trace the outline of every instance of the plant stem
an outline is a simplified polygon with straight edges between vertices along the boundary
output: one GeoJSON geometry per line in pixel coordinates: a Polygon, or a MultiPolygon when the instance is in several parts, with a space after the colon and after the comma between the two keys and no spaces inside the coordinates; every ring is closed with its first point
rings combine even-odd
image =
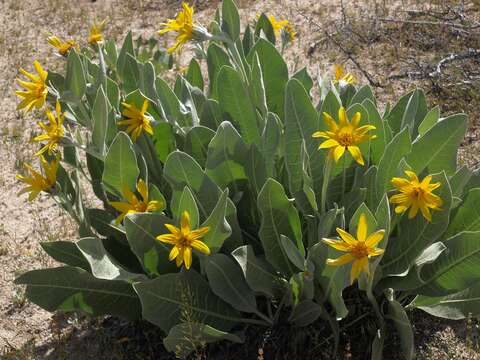
{"type": "Polygon", "coordinates": [[[326,201],[328,186],[330,178],[330,175],[333,163],[331,157],[327,155],[327,157],[324,168],[323,180],[321,194],[321,212],[324,213],[326,212],[326,201]]]}
{"type": "Polygon", "coordinates": [[[341,199],[342,203],[344,202],[346,187],[346,156],[343,157],[342,170],[342,186],[341,199]]]}

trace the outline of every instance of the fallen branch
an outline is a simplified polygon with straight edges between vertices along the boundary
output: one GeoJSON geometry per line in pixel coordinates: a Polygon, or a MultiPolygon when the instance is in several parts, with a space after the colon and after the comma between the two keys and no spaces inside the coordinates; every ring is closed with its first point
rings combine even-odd
{"type": "Polygon", "coordinates": [[[448,63],[459,60],[464,60],[464,59],[480,57],[480,50],[476,49],[468,49],[468,51],[464,53],[456,54],[451,54],[447,57],[439,61],[436,67],[435,71],[428,73],[429,77],[434,78],[440,76],[442,67],[443,66],[448,63]]]}

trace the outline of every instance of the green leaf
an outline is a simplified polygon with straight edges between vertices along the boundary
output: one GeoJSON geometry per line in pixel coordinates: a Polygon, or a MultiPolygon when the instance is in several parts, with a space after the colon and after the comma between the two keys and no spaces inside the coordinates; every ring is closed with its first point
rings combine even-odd
{"type": "Polygon", "coordinates": [[[444,241],[447,250],[442,253],[434,263],[424,265],[421,274],[421,278],[425,281],[425,285],[416,291],[419,295],[436,296],[442,296],[455,293],[463,290],[473,285],[478,282],[478,274],[480,274],[480,231],[470,232],[464,231],[444,241]]]}
{"type": "Polygon", "coordinates": [[[162,122],[157,124],[154,128],[153,142],[155,147],[156,153],[159,159],[163,163],[165,163],[166,159],[170,153],[176,149],[176,144],[172,126],[170,123],[162,122]]]}
{"type": "Polygon", "coordinates": [[[196,59],[192,58],[190,62],[186,76],[187,81],[192,85],[199,88],[199,89],[203,90],[204,86],[204,82],[200,66],[196,59]]]}
{"type": "Polygon", "coordinates": [[[252,65],[252,69],[250,79],[250,88],[253,100],[255,106],[260,112],[263,117],[267,115],[268,109],[266,99],[265,87],[263,77],[262,71],[259,60],[258,55],[259,54],[255,54],[252,65]]]}
{"type": "Polygon", "coordinates": [[[254,193],[255,198],[257,196],[266,181],[268,177],[266,170],[266,162],[262,154],[255,144],[251,144],[250,148],[246,154],[246,163],[245,170],[246,176],[254,193]]]}
{"type": "Polygon", "coordinates": [[[295,194],[302,190],[304,181],[303,172],[304,165],[301,159],[302,145],[305,141],[306,151],[310,160],[308,165],[310,168],[312,176],[315,180],[316,190],[320,192],[323,175],[323,170],[324,156],[321,151],[318,151],[318,141],[312,137],[312,134],[321,129],[317,113],[305,89],[299,81],[295,79],[291,79],[287,84],[285,94],[285,154],[286,166],[289,177],[289,186],[291,194],[295,194]]]}
{"type": "Polygon", "coordinates": [[[240,311],[250,313],[254,313],[258,312],[255,296],[247,284],[240,268],[234,261],[226,255],[222,254],[216,254],[208,257],[205,269],[210,286],[213,292],[223,300],[230,304],[234,308],[240,311]]]}
{"type": "Polygon", "coordinates": [[[420,136],[422,136],[429,130],[439,121],[440,117],[440,106],[436,106],[430,110],[426,115],[422,122],[420,124],[418,130],[420,136]]]}
{"type": "Polygon", "coordinates": [[[417,129],[420,123],[424,118],[427,113],[427,106],[425,96],[422,90],[416,89],[411,96],[406,106],[405,111],[403,115],[401,125],[401,129],[408,127],[410,131],[412,138],[416,137],[418,133],[417,129]]]}
{"type": "Polygon", "coordinates": [[[455,320],[458,320],[470,317],[476,317],[480,316],[480,282],[476,282],[475,284],[457,293],[441,297],[417,296],[409,306],[420,309],[434,316],[455,320]]]}
{"type": "Polygon", "coordinates": [[[388,246],[381,263],[384,274],[397,275],[406,275],[406,273],[414,263],[414,261],[422,252],[426,248],[437,240],[444,232],[448,224],[452,199],[450,187],[447,179],[444,173],[433,175],[432,182],[440,182],[441,186],[434,192],[443,200],[442,211],[434,211],[432,214],[432,222],[427,221],[419,211],[414,219],[409,219],[406,212],[402,217],[399,226],[399,232],[397,237],[388,242],[388,246]]]}
{"type": "Polygon", "coordinates": [[[393,299],[393,297],[388,298],[388,316],[393,322],[400,338],[401,347],[403,352],[404,357],[409,360],[415,358],[414,349],[414,336],[412,326],[403,306],[397,301],[393,299]]]}
{"type": "Polygon", "coordinates": [[[384,153],[387,142],[386,126],[388,126],[382,119],[374,103],[370,99],[366,99],[362,104],[366,109],[368,113],[368,118],[370,124],[376,127],[376,129],[368,133],[378,136],[370,142],[371,156],[373,164],[379,164],[381,158],[384,153]]]}
{"type": "Polygon", "coordinates": [[[246,178],[244,165],[247,161],[246,157],[248,149],[243,139],[230,122],[225,121],[219,126],[215,135],[209,143],[206,163],[205,168],[206,173],[219,187],[223,189],[233,183],[246,178]]]}
{"type": "Polygon", "coordinates": [[[86,91],[87,85],[85,76],[85,72],[83,68],[81,60],[79,56],[75,50],[69,51],[67,59],[67,64],[65,84],[65,88],[75,97],[77,101],[80,101],[86,91]]]}
{"type": "Polygon", "coordinates": [[[124,239],[125,232],[118,226],[114,222],[116,217],[111,213],[102,209],[92,208],[87,208],[87,213],[90,224],[95,230],[99,234],[105,237],[112,236],[118,239],[124,239]]]}
{"type": "Polygon", "coordinates": [[[401,129],[402,120],[408,103],[411,97],[414,92],[414,89],[401,97],[398,101],[388,113],[385,118],[393,132],[395,134],[399,133],[401,129]]]}
{"type": "Polygon", "coordinates": [[[229,331],[237,322],[239,313],[218,297],[210,290],[207,282],[195,270],[191,269],[183,272],[160,275],[154,280],[133,284],[139,296],[142,306],[142,314],[144,319],[160,327],[163,331],[168,332],[174,326],[186,320],[206,324],[224,331],[229,331]]]}
{"type": "Polygon", "coordinates": [[[155,81],[155,85],[157,92],[157,96],[166,118],[169,123],[173,126],[177,125],[182,126],[188,126],[189,124],[187,120],[185,115],[187,111],[180,102],[176,95],[165,81],[159,77],[155,81]]]}
{"type": "Polygon", "coordinates": [[[177,209],[172,208],[174,219],[179,223],[182,215],[184,211],[188,211],[190,218],[190,225],[191,229],[197,228],[199,223],[199,215],[198,208],[196,204],[195,199],[190,189],[186,186],[183,191],[177,209]]]}
{"type": "Polygon", "coordinates": [[[453,196],[458,198],[462,198],[464,194],[464,190],[467,185],[472,177],[473,173],[468,167],[464,165],[458,169],[453,176],[449,179],[452,191],[453,196]]]}
{"type": "Polygon", "coordinates": [[[109,127],[115,129],[115,123],[110,121],[109,115],[110,107],[106,96],[104,91],[101,86],[98,90],[96,98],[93,106],[92,117],[93,124],[92,137],[92,141],[96,148],[96,151],[104,157],[106,150],[106,145],[107,141],[106,137],[109,127]]]}
{"type": "Polygon", "coordinates": [[[264,130],[262,134],[262,144],[261,149],[265,163],[265,170],[268,177],[273,177],[275,170],[275,162],[277,157],[277,153],[279,149],[282,136],[282,127],[281,122],[277,115],[273,113],[269,112],[267,116],[266,122],[264,130]]]}
{"type": "Polygon", "coordinates": [[[289,318],[289,321],[294,323],[297,326],[303,327],[311,324],[317,320],[323,311],[320,305],[311,300],[302,300],[299,304],[295,306],[289,318]]]}
{"type": "Polygon", "coordinates": [[[120,97],[118,85],[115,81],[114,82],[111,78],[107,77],[106,86],[106,94],[110,104],[112,108],[118,109],[120,105],[120,97]]]}
{"type": "Polygon", "coordinates": [[[76,245],[90,265],[91,271],[93,276],[98,279],[111,280],[121,280],[129,282],[145,280],[147,278],[142,274],[135,274],[126,270],[109,255],[100,239],[91,237],[92,238],[83,238],[76,242],[76,245]]]}
{"type": "Polygon", "coordinates": [[[71,267],[60,267],[47,269],[30,271],[22,275],[15,280],[16,284],[27,285],[26,295],[29,300],[48,311],[63,311],[67,312],[76,311],[83,311],[93,316],[97,316],[106,314],[119,316],[131,320],[140,319],[140,303],[131,285],[122,281],[96,279],[89,273],[79,268],[71,267]]]}
{"type": "Polygon", "coordinates": [[[221,331],[205,324],[193,322],[185,322],[174,326],[170,330],[167,337],[164,338],[163,343],[167,351],[174,352],[177,358],[184,359],[188,357],[188,355],[198,348],[205,346],[205,344],[227,340],[236,343],[244,343],[244,337],[239,335],[221,331]]]}
{"type": "MultiPolygon", "coordinates": [[[[344,318],[348,315],[348,310],[345,304],[342,294],[343,290],[350,285],[350,273],[351,265],[343,266],[330,266],[326,265],[322,271],[315,272],[315,279],[318,283],[322,291],[316,296],[317,303],[323,303],[327,301],[333,306],[335,313],[335,319],[338,321],[344,318]]],[[[321,247],[326,248],[325,260],[329,258],[334,260],[345,253],[336,250],[322,243],[319,242],[317,251],[322,254],[321,247]]]]}
{"type": "Polygon", "coordinates": [[[197,162],[189,155],[179,151],[171,153],[167,159],[164,168],[164,176],[171,186],[173,191],[173,197],[179,198],[185,186],[188,186],[194,195],[198,206],[201,219],[206,219],[215,207],[222,192],[218,187],[204,172],[197,162]]]}
{"type": "Polygon", "coordinates": [[[156,239],[158,235],[169,233],[164,224],[173,224],[172,220],[160,214],[152,213],[137,213],[126,217],[125,224],[127,239],[131,249],[138,259],[146,273],[152,276],[175,271],[176,267],[174,262],[169,262],[168,258],[171,247],[163,243],[156,239]]]}
{"type": "Polygon", "coordinates": [[[313,81],[309,74],[306,67],[303,67],[303,68],[295,73],[292,77],[293,78],[297,79],[303,86],[308,94],[310,94],[310,92],[313,86],[313,81]]]}
{"type": "Polygon", "coordinates": [[[184,147],[184,151],[194,157],[197,162],[203,167],[205,166],[209,144],[214,137],[216,133],[209,128],[202,126],[195,126],[188,131],[186,135],[184,147]]]}
{"type": "Polygon", "coordinates": [[[271,42],[263,39],[259,39],[250,52],[247,57],[248,62],[252,64],[254,58],[254,54],[257,53],[262,71],[267,100],[268,110],[277,114],[282,120],[284,117],[284,96],[285,86],[288,80],[288,69],[286,64],[279,52],[271,42]]]}
{"type": "Polygon", "coordinates": [[[222,5],[222,27],[221,25],[222,30],[230,36],[230,38],[234,41],[239,37],[240,33],[240,20],[237,8],[233,0],[223,0],[222,5]]]}
{"type": "Polygon", "coordinates": [[[218,102],[212,99],[208,99],[204,104],[200,117],[200,124],[213,130],[216,131],[218,127],[223,120],[223,116],[221,108],[218,102]]]}
{"type": "Polygon", "coordinates": [[[386,147],[383,155],[380,160],[376,177],[375,185],[377,202],[379,201],[385,192],[389,191],[393,186],[391,183],[391,179],[399,174],[399,164],[403,157],[409,153],[411,149],[410,138],[408,130],[404,129],[399,133],[398,133],[386,147]]]}
{"type": "Polygon", "coordinates": [[[125,68],[127,65],[127,59],[128,55],[135,57],[134,48],[131,31],[129,31],[124,40],[122,47],[118,56],[117,65],[117,71],[120,77],[124,82],[125,79],[125,68]]]}
{"type": "MultiPolygon", "coordinates": [[[[228,196],[228,188],[221,195],[215,207],[209,216],[201,226],[205,226],[210,228],[210,230],[202,240],[209,247],[212,252],[216,252],[220,250],[224,242],[232,233],[231,227],[226,219],[227,213],[227,206],[231,202],[228,196]]],[[[232,203],[231,206],[235,206],[232,203]]]]}
{"type": "Polygon", "coordinates": [[[209,46],[207,50],[207,66],[209,78],[209,87],[211,95],[214,99],[217,99],[217,76],[223,66],[227,65],[231,65],[229,57],[225,51],[221,47],[216,44],[212,42],[209,46]]]}
{"type": "Polygon", "coordinates": [[[231,253],[240,266],[247,283],[252,290],[267,297],[274,297],[275,289],[279,287],[279,279],[274,275],[274,271],[268,263],[263,259],[256,256],[251,245],[246,245],[237,248],[231,253]]]}
{"type": "Polygon", "coordinates": [[[123,70],[119,74],[123,82],[122,84],[124,89],[125,93],[129,93],[143,87],[141,82],[142,78],[141,79],[140,67],[141,65],[132,54],[126,54],[125,65],[123,66],[123,70]]]}
{"type": "Polygon", "coordinates": [[[225,66],[218,72],[217,83],[217,91],[220,105],[224,113],[229,115],[233,123],[239,130],[247,144],[254,142],[258,143],[260,136],[255,109],[249,95],[248,90],[239,73],[231,67],[225,66]]]}
{"type": "Polygon", "coordinates": [[[376,108],[376,102],[375,97],[371,88],[369,85],[364,85],[358,90],[352,98],[349,104],[349,106],[357,103],[359,104],[363,104],[364,106],[364,102],[368,100],[368,101],[372,103],[375,108],[376,108]]]}
{"type": "Polygon", "coordinates": [[[104,46],[105,50],[105,60],[109,68],[115,69],[116,67],[118,58],[117,49],[114,39],[110,39],[106,41],[104,46]]]}
{"type": "Polygon", "coordinates": [[[300,222],[298,213],[296,209],[287,197],[281,184],[275,180],[269,178],[258,195],[257,205],[261,214],[261,224],[259,232],[259,236],[266,254],[266,259],[274,266],[276,270],[289,276],[297,272],[284,252],[281,243],[281,235],[284,235],[293,240],[303,256],[305,252],[302,241],[302,236],[300,222]]]}
{"type": "Polygon", "coordinates": [[[457,234],[463,231],[480,231],[480,211],[479,207],[480,201],[480,188],[474,188],[468,192],[464,201],[458,209],[450,223],[446,232],[446,236],[449,237],[457,234]]]}
{"type": "Polygon", "coordinates": [[[283,253],[285,253],[292,264],[293,264],[301,271],[305,271],[305,260],[304,256],[300,252],[300,251],[295,245],[287,236],[281,235],[280,238],[280,244],[282,248],[283,253]]]}
{"type": "Polygon", "coordinates": [[[267,40],[274,44],[276,43],[275,32],[271,23],[265,13],[262,13],[258,19],[255,29],[254,33],[256,38],[260,37],[262,31],[267,40]]]}
{"type": "Polygon", "coordinates": [[[412,144],[412,151],[407,157],[407,161],[414,171],[418,174],[427,169],[429,173],[444,171],[450,176],[456,171],[457,157],[457,151],[461,142],[463,141],[467,127],[467,119],[465,114],[458,114],[445,118],[437,123],[421,137],[415,140],[412,144]]]}
{"type": "Polygon", "coordinates": [[[77,267],[89,271],[90,267],[88,262],[83,255],[76,246],[74,242],[68,241],[54,241],[50,242],[44,242],[40,243],[45,252],[49,255],[55,260],[61,263],[74,267],[77,267]]]}
{"type": "Polygon", "coordinates": [[[138,167],[133,144],[128,135],[123,132],[119,132],[109,149],[106,156],[102,181],[107,190],[116,195],[121,195],[125,187],[131,190],[136,188],[136,183],[140,172],[138,167]]]}
{"type": "Polygon", "coordinates": [[[246,29],[245,27],[244,35],[242,41],[243,50],[245,54],[248,54],[252,47],[253,47],[254,41],[253,34],[250,25],[247,24],[246,29]]]}

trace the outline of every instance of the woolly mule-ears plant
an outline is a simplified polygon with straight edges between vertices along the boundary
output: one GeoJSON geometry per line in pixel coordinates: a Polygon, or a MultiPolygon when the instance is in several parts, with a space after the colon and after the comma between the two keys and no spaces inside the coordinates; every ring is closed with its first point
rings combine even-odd
{"type": "Polygon", "coordinates": [[[35,85],[19,83],[33,94],[18,93],[23,99],[19,108],[46,108],[50,124],[42,127],[46,134],[37,138],[45,175],[28,168],[33,177],[18,177],[32,186],[32,201],[40,191],[52,196],[77,222],[81,239],[75,242],[58,241],[41,244],[47,253],[65,266],[28,272],[15,281],[26,286],[28,299],[50,311],[82,311],[92,315],[110,314],[132,319],[147,319],[165,332],[165,347],[185,357],[197,346],[221,340],[241,342],[246,324],[267,331],[286,316],[292,327],[304,327],[316,322],[326,322],[336,338],[350,309],[342,294],[349,286],[360,289],[344,293],[367,298],[376,320],[370,352],[375,359],[380,358],[389,320],[396,326],[406,358],[414,358],[413,334],[407,311],[418,308],[438,316],[457,319],[480,313],[480,221],[477,209],[480,199],[480,175],[457,165],[457,151],[466,131],[466,117],[462,113],[441,118],[439,108],[428,109],[422,90],[412,90],[382,114],[369,86],[355,86],[353,76],[340,67],[318,80],[320,97],[314,100],[310,94],[314,83],[305,68],[291,74],[276,44],[276,37],[281,35],[281,49],[294,39],[290,23],[263,14],[241,34],[238,11],[232,0],[225,0],[207,30],[195,22],[193,9],[185,4],[175,19],[163,24],[178,35],[171,51],[192,45],[197,48],[185,74],[177,76],[173,86],[156,74],[153,60],[144,54],[139,57],[129,32],[120,49],[103,36],[78,52],[74,45],[65,52],[65,73],[41,70],[40,78],[30,76],[35,85]],[[89,209],[83,195],[82,183],[89,182],[102,207],[89,209]],[[206,63],[207,75],[202,72],[200,63],[206,63]]]}

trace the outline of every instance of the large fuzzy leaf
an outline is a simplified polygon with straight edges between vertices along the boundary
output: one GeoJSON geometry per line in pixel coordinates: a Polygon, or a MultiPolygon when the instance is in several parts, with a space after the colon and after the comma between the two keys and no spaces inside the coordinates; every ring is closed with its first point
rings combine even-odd
{"type": "Polygon", "coordinates": [[[248,149],[244,141],[240,135],[230,122],[225,121],[220,124],[214,137],[208,146],[207,158],[205,171],[209,177],[213,179],[218,186],[223,189],[233,183],[233,186],[236,186],[236,182],[240,180],[246,179],[245,169],[244,166],[247,161],[246,157],[248,149]]]}
{"type": "Polygon", "coordinates": [[[266,259],[280,272],[287,275],[293,275],[296,271],[295,266],[291,263],[281,244],[281,235],[285,235],[293,241],[303,256],[305,255],[305,251],[303,247],[301,229],[299,216],[297,211],[286,195],[282,185],[273,179],[268,179],[261,191],[258,197],[257,203],[261,214],[261,224],[259,232],[259,236],[265,252],[266,259]]]}
{"type": "Polygon", "coordinates": [[[146,273],[150,275],[156,275],[174,271],[176,267],[174,263],[169,262],[168,258],[170,247],[155,239],[159,235],[169,233],[168,229],[165,226],[166,223],[172,224],[174,221],[160,214],[150,213],[137,213],[127,217],[125,221],[125,225],[127,237],[130,247],[135,254],[142,265],[146,273]]]}
{"type": "Polygon", "coordinates": [[[223,254],[216,254],[207,258],[205,270],[211,288],[215,294],[228,303],[236,309],[243,312],[254,313],[258,311],[255,297],[252,291],[247,284],[243,275],[240,267],[236,264],[234,260],[223,254]]]}
{"type": "Polygon", "coordinates": [[[447,236],[453,236],[458,233],[464,231],[480,231],[480,210],[479,206],[480,202],[480,188],[475,188],[470,190],[461,206],[457,210],[447,230],[447,236]]]}
{"type": "Polygon", "coordinates": [[[17,284],[27,285],[26,296],[30,301],[49,311],[82,311],[94,316],[109,314],[120,316],[132,320],[140,318],[140,303],[131,285],[123,281],[97,279],[87,272],[81,269],[73,267],[61,267],[55,268],[29,271],[15,280],[17,284]]]}
{"type": "Polygon", "coordinates": [[[435,262],[425,265],[422,270],[421,276],[426,284],[416,292],[422,295],[433,296],[443,296],[461,291],[478,282],[480,273],[480,231],[474,232],[463,232],[443,242],[447,248],[438,258],[435,262]]]}
{"type": "Polygon", "coordinates": [[[237,248],[231,253],[240,266],[247,283],[252,290],[265,296],[274,297],[275,289],[279,287],[279,278],[274,273],[274,271],[268,263],[263,259],[256,256],[251,245],[246,245],[237,248]]]}
{"type": "Polygon", "coordinates": [[[466,289],[457,293],[441,297],[417,296],[409,306],[421,309],[434,316],[457,320],[466,318],[470,316],[476,317],[480,316],[480,282],[478,282],[466,289]]]}
{"type": "Polygon", "coordinates": [[[445,171],[448,175],[452,175],[456,169],[458,147],[464,138],[467,126],[467,119],[465,114],[456,114],[448,117],[438,122],[423,135],[412,143],[412,149],[406,160],[415,172],[419,174],[426,170],[430,173],[445,171]]]}
{"type": "Polygon", "coordinates": [[[173,326],[186,321],[201,323],[215,327],[223,331],[228,331],[237,323],[239,315],[237,311],[232,308],[211,291],[207,282],[195,270],[191,269],[180,273],[162,275],[151,281],[133,284],[139,296],[142,306],[143,318],[160,327],[163,331],[168,332],[173,326]]]}
{"type": "Polygon", "coordinates": [[[102,178],[102,182],[108,191],[120,196],[125,188],[127,188],[133,191],[136,187],[137,178],[140,173],[137,163],[136,157],[132,142],[127,134],[123,132],[119,132],[109,149],[105,159],[105,164],[102,178]]]}
{"type": "Polygon", "coordinates": [[[147,278],[142,274],[138,274],[132,273],[123,268],[106,250],[101,240],[97,238],[83,238],[76,242],[76,245],[90,265],[91,271],[93,276],[99,279],[110,280],[122,280],[131,282],[136,281],[144,280],[147,278]]]}
{"type": "Polygon", "coordinates": [[[257,53],[261,68],[265,87],[268,110],[277,114],[282,120],[284,117],[284,92],[288,77],[288,69],[286,64],[279,52],[272,43],[267,40],[260,38],[251,50],[247,57],[250,64],[251,64],[254,58],[254,54],[257,53]]]}
{"type": "Polygon", "coordinates": [[[258,125],[256,111],[253,102],[251,101],[247,86],[243,81],[239,73],[234,69],[228,66],[224,66],[217,75],[217,91],[220,105],[224,113],[228,114],[234,124],[239,130],[245,142],[248,144],[259,141],[260,133],[258,125]]]}
{"type": "Polygon", "coordinates": [[[317,191],[320,191],[323,174],[324,155],[317,149],[319,144],[318,139],[312,138],[312,134],[317,131],[324,129],[324,125],[319,122],[318,114],[302,84],[297,79],[292,79],[287,83],[285,95],[285,154],[286,166],[289,177],[289,187],[292,194],[296,193],[303,190],[303,178],[304,166],[301,157],[303,143],[305,143],[306,151],[310,160],[308,166],[315,181],[317,191]]]}

